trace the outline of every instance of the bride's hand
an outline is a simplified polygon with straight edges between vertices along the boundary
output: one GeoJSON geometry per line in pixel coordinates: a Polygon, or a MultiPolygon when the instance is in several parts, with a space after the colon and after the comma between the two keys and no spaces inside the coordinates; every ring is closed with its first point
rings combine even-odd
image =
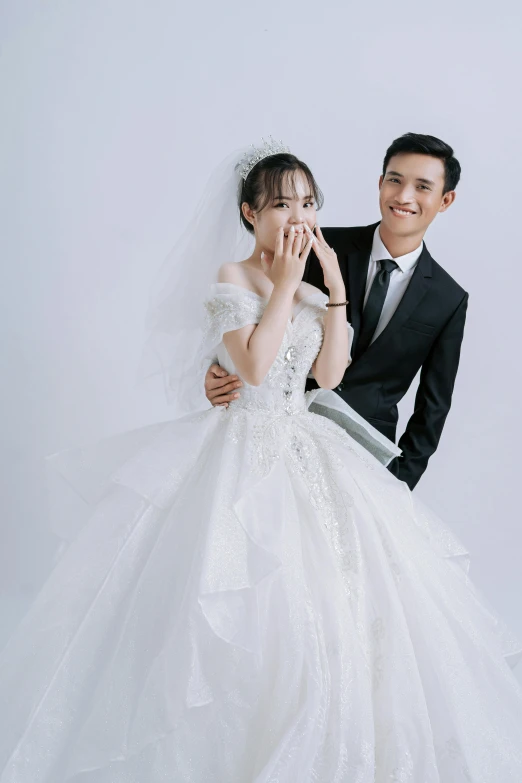
{"type": "Polygon", "coordinates": [[[304,273],[305,264],[313,244],[313,234],[307,241],[303,231],[297,230],[293,226],[289,229],[288,237],[284,237],[284,230],[282,226],[278,231],[275,250],[272,262],[270,264],[270,255],[262,253],[261,262],[264,273],[271,280],[275,287],[288,287],[294,292],[298,288],[304,273]]]}
{"type": "Polygon", "coordinates": [[[325,287],[330,291],[335,290],[339,291],[345,288],[336,253],[326,242],[318,225],[316,225],[316,236],[314,237],[313,232],[306,226],[307,235],[312,237],[313,244],[313,248],[321,265],[323,271],[325,287]]]}

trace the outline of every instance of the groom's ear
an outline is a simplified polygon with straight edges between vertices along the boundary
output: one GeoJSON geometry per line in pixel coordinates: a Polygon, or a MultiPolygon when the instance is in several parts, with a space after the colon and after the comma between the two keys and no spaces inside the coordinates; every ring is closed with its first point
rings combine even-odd
{"type": "Polygon", "coordinates": [[[384,176],[381,174],[379,178],[378,187],[380,191],[384,178],[384,176]]]}
{"type": "Polygon", "coordinates": [[[456,197],[456,190],[447,191],[443,196],[440,208],[439,209],[439,213],[444,212],[449,208],[454,201],[456,197]]]}

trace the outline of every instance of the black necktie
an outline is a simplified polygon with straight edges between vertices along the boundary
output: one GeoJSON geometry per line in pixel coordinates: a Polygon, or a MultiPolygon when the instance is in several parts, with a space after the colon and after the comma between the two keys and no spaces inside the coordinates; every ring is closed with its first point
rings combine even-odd
{"type": "Polygon", "coordinates": [[[360,356],[369,346],[378,324],[388,289],[390,280],[390,276],[393,270],[398,268],[398,264],[394,261],[390,259],[385,259],[377,262],[380,268],[373,281],[363,312],[361,330],[355,348],[355,357],[360,356]]]}

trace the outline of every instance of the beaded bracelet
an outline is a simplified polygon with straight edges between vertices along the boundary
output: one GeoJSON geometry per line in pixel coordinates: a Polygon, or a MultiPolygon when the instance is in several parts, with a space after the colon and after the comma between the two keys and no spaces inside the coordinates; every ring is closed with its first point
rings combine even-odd
{"type": "Polygon", "coordinates": [[[326,303],[326,307],[347,306],[349,302],[347,301],[343,302],[337,303],[329,303],[331,302],[326,303]]]}

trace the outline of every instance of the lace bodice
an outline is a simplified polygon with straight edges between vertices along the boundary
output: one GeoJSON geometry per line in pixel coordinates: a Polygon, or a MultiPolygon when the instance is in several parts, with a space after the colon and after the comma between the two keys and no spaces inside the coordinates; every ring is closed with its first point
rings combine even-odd
{"type": "MultiPolygon", "coordinates": [[[[234,408],[292,414],[305,410],[305,385],[307,377],[322,345],[324,327],[323,320],[326,308],[327,297],[321,291],[303,298],[294,309],[292,320],[288,320],[284,338],[275,360],[261,386],[252,386],[245,383],[238,401],[234,403],[234,408]]],[[[260,321],[268,301],[251,291],[232,284],[218,283],[213,286],[210,298],[206,301],[207,319],[207,339],[208,351],[218,358],[219,364],[231,374],[237,371],[222,341],[223,333],[260,321]]]]}

